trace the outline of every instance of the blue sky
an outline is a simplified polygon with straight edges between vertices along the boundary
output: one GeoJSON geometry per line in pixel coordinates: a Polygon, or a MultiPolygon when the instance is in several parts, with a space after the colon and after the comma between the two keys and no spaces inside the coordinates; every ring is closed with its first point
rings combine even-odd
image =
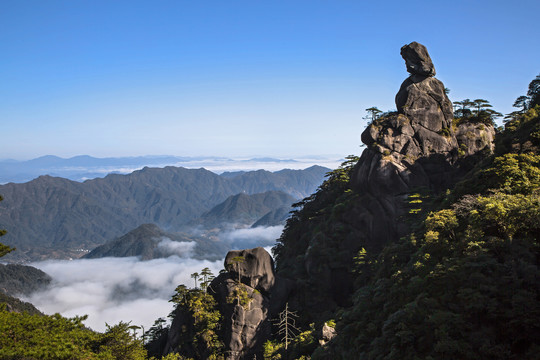
{"type": "Polygon", "coordinates": [[[26,159],[49,154],[67,157],[83,154],[101,157],[145,155],[149,154],[293,157],[316,154],[360,154],[360,135],[365,125],[365,108],[376,106],[383,110],[395,109],[394,97],[402,81],[408,76],[399,53],[401,45],[415,41],[425,44],[434,62],[438,77],[451,91],[450,100],[485,98],[500,112],[508,113],[515,98],[525,93],[529,82],[540,73],[540,32],[538,25],[540,1],[293,1],[180,1],[86,1],[0,0],[0,122],[2,126],[0,158],[26,159]]]}

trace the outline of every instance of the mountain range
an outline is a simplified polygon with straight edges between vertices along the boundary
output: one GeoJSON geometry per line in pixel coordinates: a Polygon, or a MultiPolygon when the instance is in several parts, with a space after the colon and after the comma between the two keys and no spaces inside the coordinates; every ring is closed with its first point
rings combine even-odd
{"type": "Polygon", "coordinates": [[[281,159],[266,157],[258,157],[240,160],[223,157],[200,156],[196,157],[159,155],[159,156],[118,157],[98,158],[86,155],[81,155],[69,158],[63,158],[51,155],[47,155],[38,158],[27,160],[0,160],[0,184],[11,182],[22,183],[32,180],[42,175],[61,177],[76,181],[81,181],[104,176],[110,173],[126,174],[147,166],[153,167],[180,166],[192,168],[204,167],[208,169],[215,167],[226,169],[230,167],[234,169],[240,167],[246,169],[267,168],[273,164],[281,168],[291,167],[300,169],[305,159],[281,159]]]}
{"type": "MultiPolygon", "coordinates": [[[[2,241],[18,250],[2,259],[8,261],[32,261],[53,258],[78,258],[89,250],[127,233],[142,224],[153,223],[169,232],[174,232],[193,225],[206,212],[207,221],[215,223],[217,210],[210,212],[213,207],[225,201],[228,197],[240,194],[250,195],[272,191],[281,191],[290,197],[276,203],[276,209],[311,194],[322,182],[329,169],[319,166],[313,166],[303,170],[284,170],[273,172],[262,170],[238,173],[221,176],[204,169],[188,169],[180,167],[144,168],[127,175],[111,174],[105,177],[79,182],[53,176],[41,176],[29,182],[20,184],[12,183],[0,185],[0,192],[5,200],[0,203],[0,223],[8,232],[2,241]]],[[[259,213],[261,217],[273,209],[263,206],[259,213]]]]}

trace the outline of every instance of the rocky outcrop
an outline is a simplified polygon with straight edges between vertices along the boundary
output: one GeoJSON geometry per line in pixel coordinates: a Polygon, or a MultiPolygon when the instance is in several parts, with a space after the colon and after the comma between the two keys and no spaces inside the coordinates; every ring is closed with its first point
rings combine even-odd
{"type": "Polygon", "coordinates": [[[352,258],[363,248],[371,256],[376,257],[387,244],[395,242],[410,232],[409,225],[413,220],[409,215],[411,208],[408,196],[419,193],[432,198],[451,187],[465,175],[480,158],[493,149],[493,127],[481,124],[455,123],[451,103],[446,94],[444,84],[434,77],[435,69],[427,51],[423,45],[414,42],[401,48],[401,52],[410,75],[403,83],[396,96],[397,112],[386,114],[372,122],[361,135],[362,142],[368,145],[352,170],[346,170],[350,178],[349,184],[343,185],[337,181],[309,200],[293,222],[288,223],[281,238],[284,247],[278,249],[278,274],[285,276],[297,276],[295,291],[289,301],[290,305],[303,309],[310,322],[331,319],[335,308],[349,306],[353,289],[351,274],[357,260],[352,258]]]}
{"type": "Polygon", "coordinates": [[[433,77],[436,71],[425,47],[418,43],[414,42],[401,48],[401,52],[410,75],[403,83],[396,97],[397,113],[380,118],[369,125],[362,135],[362,140],[368,147],[362,155],[352,179],[353,185],[359,192],[372,194],[377,197],[392,197],[408,193],[417,188],[423,188],[435,191],[439,191],[449,187],[459,179],[467,169],[460,168],[460,158],[474,155],[484,150],[492,150],[492,146],[494,132],[491,126],[483,126],[483,130],[473,125],[463,124],[456,128],[453,124],[452,104],[446,95],[443,83],[433,77]]]}
{"type": "Polygon", "coordinates": [[[274,272],[274,262],[269,253],[261,247],[251,249],[230,251],[225,258],[225,268],[229,271],[220,275],[210,284],[210,289],[216,299],[225,320],[223,337],[226,349],[227,359],[251,359],[255,356],[262,359],[262,346],[271,334],[271,319],[275,318],[286,300],[288,291],[286,282],[282,279],[277,278],[274,272]]]}
{"type": "Polygon", "coordinates": [[[337,334],[336,329],[328,325],[325,323],[322,327],[319,336],[319,343],[320,345],[324,345],[326,344],[334,338],[337,334]]]}
{"type": "MultiPolygon", "coordinates": [[[[261,247],[251,249],[230,251],[227,255],[224,264],[226,270],[214,279],[208,287],[208,293],[213,296],[217,303],[222,319],[221,332],[220,336],[225,346],[226,359],[230,360],[243,359],[263,358],[262,349],[264,343],[271,335],[271,319],[275,318],[284,305],[290,290],[289,282],[276,276],[274,270],[274,262],[269,253],[261,247]]],[[[181,341],[181,329],[192,326],[193,321],[190,314],[177,309],[169,331],[167,343],[164,348],[166,353],[175,352],[181,341]]]]}

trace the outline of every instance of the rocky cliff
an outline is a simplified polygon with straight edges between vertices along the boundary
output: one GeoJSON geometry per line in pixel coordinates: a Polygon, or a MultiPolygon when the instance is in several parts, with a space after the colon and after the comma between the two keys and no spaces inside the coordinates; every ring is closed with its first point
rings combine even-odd
{"type": "Polygon", "coordinates": [[[382,117],[370,124],[362,134],[361,139],[367,146],[356,166],[352,174],[351,185],[362,197],[361,202],[380,205],[373,208],[365,209],[361,227],[366,239],[376,239],[377,245],[383,245],[408,231],[398,225],[398,218],[404,214],[404,199],[414,191],[422,190],[436,193],[451,187],[462,178],[464,174],[472,168],[473,159],[489,153],[493,150],[494,129],[489,125],[464,122],[456,126],[453,122],[452,104],[446,95],[443,83],[434,77],[435,69],[424,45],[414,42],[401,48],[401,54],[411,75],[403,82],[396,96],[397,113],[382,117]]]}
{"type": "Polygon", "coordinates": [[[341,169],[336,170],[317,192],[302,203],[303,207],[292,215],[276,249],[277,271],[281,276],[295,280],[297,290],[290,299],[291,305],[302,310],[306,322],[332,317],[334,308],[350,305],[353,286],[352,270],[355,263],[362,260],[355,257],[361,249],[369,256],[375,256],[388,244],[396,242],[410,231],[410,219],[419,209],[414,209],[414,202],[421,203],[424,196],[432,198],[450,188],[466,174],[478,160],[493,151],[494,128],[490,125],[465,122],[461,124],[453,122],[452,105],[446,94],[444,84],[434,77],[435,69],[426,48],[421,44],[414,42],[402,47],[401,52],[410,75],[402,84],[396,96],[397,112],[380,117],[368,125],[360,138],[367,147],[358,160],[352,160],[341,169]]]}

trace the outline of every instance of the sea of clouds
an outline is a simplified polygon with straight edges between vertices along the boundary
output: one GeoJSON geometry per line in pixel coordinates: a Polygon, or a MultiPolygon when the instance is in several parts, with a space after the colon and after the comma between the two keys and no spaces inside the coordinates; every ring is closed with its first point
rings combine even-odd
{"type": "MultiPolygon", "coordinates": [[[[65,260],[51,260],[30,264],[49,274],[53,280],[51,286],[44,290],[34,293],[25,299],[47,314],[59,313],[67,317],[88,315],[85,325],[97,331],[105,331],[106,324],[113,325],[123,321],[149,329],[157,318],[166,318],[173,308],[169,300],[174,293],[174,289],[181,283],[194,288],[194,280],[190,275],[206,267],[210,268],[216,276],[223,267],[223,259],[216,261],[198,260],[191,257],[195,243],[191,242],[175,242],[165,238],[157,245],[176,255],[142,262],[138,257],[65,260]]],[[[262,246],[269,251],[283,230],[283,226],[253,228],[230,230],[219,235],[220,239],[230,244],[230,249],[243,249],[262,246]]]]}

